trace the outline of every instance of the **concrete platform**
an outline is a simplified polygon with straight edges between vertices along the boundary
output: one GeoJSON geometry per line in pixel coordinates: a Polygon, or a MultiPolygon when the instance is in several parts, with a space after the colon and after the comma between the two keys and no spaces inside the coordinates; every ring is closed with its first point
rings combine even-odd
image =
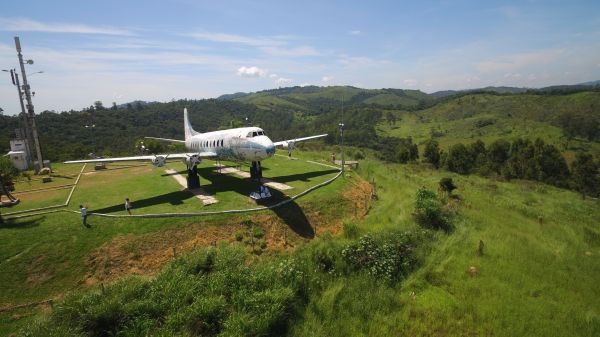
{"type": "MultiPolygon", "coordinates": [[[[221,164],[215,164],[222,174],[234,174],[241,177],[246,178],[250,178],[250,173],[239,170],[233,167],[227,167],[221,164]]],[[[293,189],[293,187],[282,183],[277,182],[267,178],[262,178],[261,182],[266,186],[275,189],[282,191],[293,189]]]]}
{"type": "Polygon", "coordinates": [[[212,196],[208,194],[201,188],[191,189],[187,189],[187,179],[176,171],[172,169],[165,169],[166,173],[171,176],[182,186],[187,190],[193,194],[202,201],[204,205],[217,204],[218,200],[212,196]]]}

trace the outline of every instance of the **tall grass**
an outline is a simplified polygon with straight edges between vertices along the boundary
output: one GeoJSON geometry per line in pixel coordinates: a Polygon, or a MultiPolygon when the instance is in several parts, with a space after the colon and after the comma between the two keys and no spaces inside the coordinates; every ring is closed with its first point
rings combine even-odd
{"type": "Polygon", "coordinates": [[[366,236],[355,240],[345,241],[329,238],[308,246],[288,256],[266,258],[257,263],[240,245],[234,245],[203,249],[173,261],[155,278],[130,277],[106,287],[99,287],[91,292],[70,295],[56,307],[48,319],[23,332],[24,336],[70,335],[93,336],[185,335],[200,336],[280,336],[286,334],[290,325],[300,317],[314,294],[329,293],[329,284],[355,279],[388,287],[388,283],[377,280],[394,281],[406,275],[418,263],[413,252],[422,244],[421,233],[389,233],[389,235],[366,236]]]}

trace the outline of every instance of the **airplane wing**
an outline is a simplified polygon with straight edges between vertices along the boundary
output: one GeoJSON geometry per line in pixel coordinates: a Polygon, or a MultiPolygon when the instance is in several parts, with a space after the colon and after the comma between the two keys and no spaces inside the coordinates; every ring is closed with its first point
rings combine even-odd
{"type": "Polygon", "coordinates": [[[198,153],[182,153],[159,155],[151,155],[135,156],[125,157],[103,158],[81,160],[67,161],[63,163],[67,164],[90,163],[109,163],[114,162],[137,161],[150,161],[154,164],[162,164],[158,166],[162,166],[166,160],[177,160],[186,159],[194,157],[201,159],[207,159],[212,158],[218,155],[214,152],[202,152],[198,153]]]}
{"type": "Polygon", "coordinates": [[[18,154],[24,154],[24,151],[9,151],[8,153],[3,156],[8,156],[18,154]]]}
{"type": "Polygon", "coordinates": [[[318,135],[312,136],[299,138],[281,141],[276,142],[272,143],[277,147],[278,146],[285,148],[289,147],[289,146],[294,144],[297,142],[325,137],[329,134],[320,134],[322,135],[318,135]]]}
{"type": "Polygon", "coordinates": [[[175,143],[185,143],[185,141],[183,140],[169,139],[165,138],[153,137],[143,137],[146,139],[152,139],[157,140],[170,142],[175,143]]]}

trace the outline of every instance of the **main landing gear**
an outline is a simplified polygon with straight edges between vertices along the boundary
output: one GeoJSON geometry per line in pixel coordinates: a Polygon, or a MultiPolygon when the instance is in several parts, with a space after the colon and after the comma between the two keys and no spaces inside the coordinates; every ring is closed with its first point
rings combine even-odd
{"type": "Polygon", "coordinates": [[[254,181],[260,182],[262,178],[262,171],[261,162],[259,161],[252,161],[250,169],[251,180],[254,181]]]}
{"type": "Polygon", "coordinates": [[[194,166],[188,167],[187,172],[188,173],[187,178],[187,188],[190,189],[200,188],[200,178],[199,178],[196,165],[192,165],[194,166]]]}

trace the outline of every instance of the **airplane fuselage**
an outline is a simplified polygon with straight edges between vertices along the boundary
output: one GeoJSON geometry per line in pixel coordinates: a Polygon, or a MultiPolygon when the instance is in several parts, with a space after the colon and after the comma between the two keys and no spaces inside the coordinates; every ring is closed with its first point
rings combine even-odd
{"type": "Polygon", "coordinates": [[[187,150],[193,153],[214,152],[218,159],[234,161],[261,161],[273,156],[275,152],[275,147],[272,141],[265,135],[263,130],[257,127],[245,127],[204,133],[196,134],[186,139],[185,144],[187,150]]]}

